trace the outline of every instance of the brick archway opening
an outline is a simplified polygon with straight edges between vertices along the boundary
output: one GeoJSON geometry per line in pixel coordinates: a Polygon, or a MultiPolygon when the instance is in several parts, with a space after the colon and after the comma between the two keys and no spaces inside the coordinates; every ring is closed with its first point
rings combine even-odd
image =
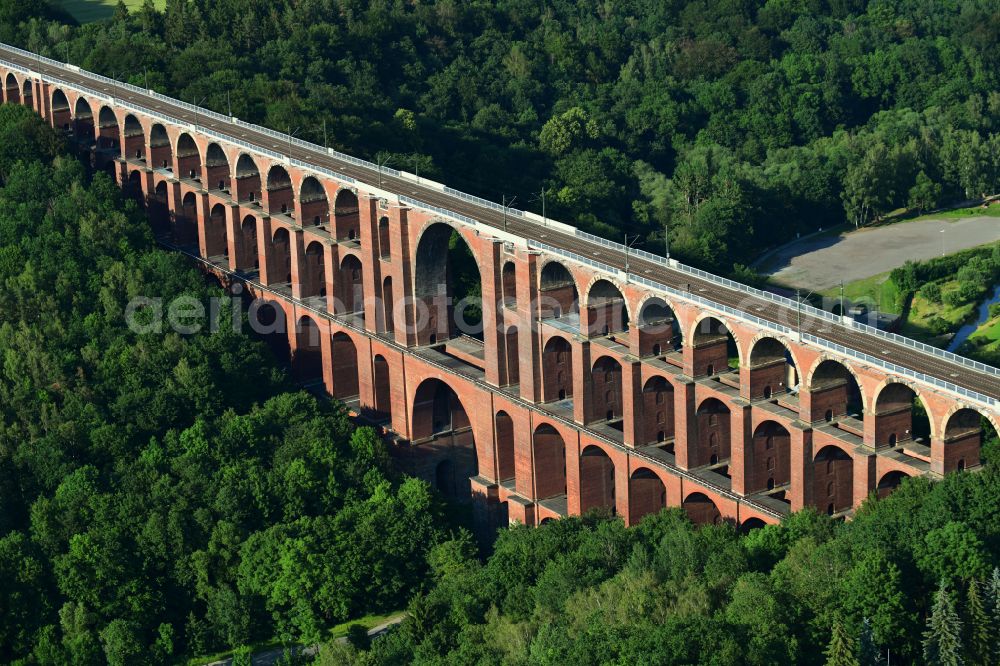
{"type": "Polygon", "coordinates": [[[693,356],[693,373],[695,377],[725,375],[734,371],[738,374],[739,358],[739,351],[735,338],[724,323],[715,317],[705,317],[695,327],[692,338],[693,356]]]}
{"type": "Polygon", "coordinates": [[[496,413],[495,422],[496,452],[498,481],[512,481],[515,477],[515,444],[514,421],[506,411],[502,410],[496,413]]]}
{"type": "Polygon", "coordinates": [[[697,426],[697,437],[688,455],[689,467],[709,466],[716,472],[728,477],[728,466],[731,455],[731,411],[726,404],[715,398],[708,398],[701,403],[696,412],[697,426]]]}
{"type": "Polygon", "coordinates": [[[388,363],[382,355],[376,355],[373,360],[374,408],[372,416],[375,420],[382,422],[390,422],[392,415],[392,407],[390,379],[390,371],[388,363]]]}
{"type": "Polygon", "coordinates": [[[886,497],[891,494],[894,490],[900,486],[904,479],[911,477],[904,472],[896,470],[888,472],[881,477],[876,487],[876,496],[881,499],[886,497]]]}
{"type": "Polygon", "coordinates": [[[387,276],[383,281],[382,288],[382,313],[382,320],[379,332],[391,334],[395,329],[394,313],[395,309],[395,298],[393,286],[393,281],[391,276],[387,276]]]}
{"type": "Polygon", "coordinates": [[[92,108],[85,98],[81,96],[76,101],[73,117],[73,137],[78,146],[84,149],[88,149],[92,148],[95,142],[95,134],[96,130],[92,108]]]}
{"type": "Polygon", "coordinates": [[[193,138],[188,133],[183,133],[178,137],[177,147],[178,177],[195,181],[200,184],[202,180],[202,162],[200,152],[193,138]]]}
{"type": "Polygon", "coordinates": [[[666,488],[661,479],[651,470],[647,468],[639,468],[633,472],[629,480],[629,518],[630,524],[634,525],[647,515],[658,513],[667,506],[667,493],[666,488]]]}
{"type": "Polygon", "coordinates": [[[165,236],[170,237],[172,233],[171,218],[168,200],[168,190],[166,181],[161,180],[156,184],[152,195],[148,199],[148,213],[153,233],[158,236],[165,236]]]}
{"type": "MultiPolygon", "coordinates": [[[[119,125],[117,118],[112,110],[108,107],[103,107],[99,110],[97,148],[102,157],[110,157],[117,158],[122,156],[121,136],[119,125]]],[[[141,142],[144,147],[144,138],[142,138],[141,142]]],[[[140,126],[140,137],[142,135],[140,126]]]]}
{"type": "Polygon", "coordinates": [[[237,268],[242,271],[255,271],[259,269],[259,253],[257,235],[257,220],[252,216],[248,215],[243,218],[240,228],[241,241],[240,246],[240,254],[237,264],[237,268]]]}
{"type": "Polygon", "coordinates": [[[832,444],[821,449],[814,458],[813,468],[814,488],[814,503],[817,509],[830,515],[836,515],[850,510],[853,506],[853,461],[850,455],[842,449],[832,444]]]}
{"type": "Polygon", "coordinates": [[[363,268],[359,259],[353,255],[347,255],[341,262],[337,283],[339,287],[338,292],[338,301],[335,305],[335,313],[340,314],[348,314],[363,315],[364,310],[363,287],[363,268]]]}
{"type": "Polygon", "coordinates": [[[542,351],[543,402],[553,402],[573,399],[573,379],[572,350],[570,343],[562,337],[554,336],[547,341],[542,351]]]}
{"type": "Polygon", "coordinates": [[[215,143],[210,143],[206,151],[205,165],[206,179],[206,189],[211,190],[215,190],[227,193],[231,192],[231,174],[229,160],[225,153],[219,145],[215,143]]]}
{"type": "Polygon", "coordinates": [[[652,297],[644,302],[639,312],[637,320],[639,339],[639,353],[641,357],[656,356],[674,356],[676,364],[680,362],[678,353],[682,346],[682,335],[677,318],[673,310],[662,298],[652,297]]]}
{"type": "Polygon", "coordinates": [[[292,366],[298,381],[305,385],[312,385],[322,381],[323,375],[323,360],[320,328],[310,315],[302,315],[296,323],[296,344],[292,360],[292,366]]]}
{"type": "Polygon", "coordinates": [[[145,209],[146,205],[146,200],[143,189],[142,178],[141,172],[137,170],[133,170],[129,172],[126,190],[128,196],[135,200],[140,209],[145,209]]]}
{"type": "Polygon", "coordinates": [[[325,297],[327,293],[325,274],[325,246],[318,241],[313,241],[307,246],[302,267],[299,278],[302,298],[325,297]]]}
{"type": "Polygon", "coordinates": [[[286,327],[286,320],[285,311],[277,304],[255,298],[250,304],[248,314],[249,323],[252,330],[263,338],[276,358],[283,364],[289,364],[291,360],[291,352],[286,327]]]}
{"type": "Polygon", "coordinates": [[[590,413],[586,423],[603,423],[616,430],[622,430],[623,404],[622,366],[618,361],[608,356],[603,356],[594,363],[591,373],[591,390],[590,413]]]}
{"type": "Polygon", "coordinates": [[[663,446],[665,451],[674,452],[675,422],[674,387],[663,376],[655,376],[646,381],[642,391],[642,410],[644,441],[648,444],[663,446]]]}
{"type": "Polygon", "coordinates": [[[551,261],[544,265],[540,277],[538,301],[539,299],[540,318],[545,319],[565,319],[568,326],[579,329],[579,296],[575,281],[570,272],[562,263],[551,261]]]}
{"type": "Polygon", "coordinates": [[[513,386],[518,384],[520,379],[519,364],[519,331],[516,325],[507,326],[503,339],[504,349],[504,367],[503,384],[509,386],[513,386]]]}
{"type": "MultiPolygon", "coordinates": [[[[165,127],[161,124],[157,123],[151,127],[149,140],[150,160],[150,166],[155,169],[163,169],[169,172],[173,173],[173,152],[170,139],[165,127]]],[[[129,133],[128,120],[126,118],[126,132],[127,142],[126,151],[128,155],[132,154],[131,146],[128,140],[129,133]]]]}
{"type": "Polygon", "coordinates": [[[604,509],[615,515],[616,509],[615,464],[604,450],[597,446],[592,445],[584,448],[580,458],[580,508],[581,514],[593,509],[604,509]]]}
{"type": "Polygon", "coordinates": [[[764,421],[754,430],[752,444],[749,448],[744,470],[745,478],[745,489],[747,493],[765,492],[774,499],[785,500],[785,489],[791,484],[791,435],[785,427],[774,421],[764,421]]]}
{"type": "Polygon", "coordinates": [[[798,390],[800,382],[798,369],[788,347],[778,339],[771,337],[763,337],[756,342],[750,351],[748,363],[749,367],[749,391],[751,399],[770,399],[774,396],[798,390]]]}
{"type": "Polygon", "coordinates": [[[292,280],[291,269],[291,259],[290,236],[289,231],[283,227],[279,227],[273,232],[268,255],[268,263],[267,280],[269,285],[282,284],[280,283],[290,284],[292,280]]]}
{"type": "Polygon", "coordinates": [[[924,405],[916,392],[908,386],[895,382],[886,385],[877,395],[874,408],[875,430],[875,448],[894,448],[908,445],[911,441],[926,446],[930,445],[931,428],[929,418],[924,405]]]}
{"type": "Polygon", "coordinates": [[[516,309],[517,303],[516,268],[514,261],[508,261],[504,263],[501,274],[501,280],[502,302],[505,308],[516,309]]]}
{"type": "Polygon", "coordinates": [[[958,410],[947,419],[944,432],[944,472],[977,467],[982,463],[982,451],[985,446],[996,447],[1000,439],[990,420],[976,410],[965,408],[958,410]]]}
{"type": "Polygon", "coordinates": [[[342,188],[335,194],[334,207],[335,227],[334,234],[338,242],[360,242],[360,224],[359,201],[357,196],[351,189],[342,188]]]}
{"type": "Polygon", "coordinates": [[[380,258],[386,260],[391,258],[391,245],[390,222],[388,217],[383,216],[379,219],[378,228],[379,254],[380,258]]]}
{"type": "Polygon", "coordinates": [[[838,427],[863,436],[863,403],[861,389],[856,379],[847,367],[835,360],[828,359],[822,361],[815,369],[810,379],[808,388],[811,408],[808,417],[811,422],[823,422],[832,423],[838,427]]]}
{"type": "Polygon", "coordinates": [[[206,225],[206,232],[205,236],[207,257],[211,258],[228,257],[229,253],[227,212],[226,207],[221,204],[215,204],[211,210],[206,225]]]}
{"type": "Polygon", "coordinates": [[[268,213],[272,215],[284,215],[294,219],[295,207],[293,186],[289,173],[282,165],[273,165],[270,169],[267,177],[268,213]]]}
{"type": "Polygon", "coordinates": [[[302,215],[301,225],[305,227],[310,226],[326,227],[329,223],[330,210],[326,192],[321,183],[314,176],[307,176],[302,183],[299,198],[302,215]]]}
{"type": "Polygon", "coordinates": [[[32,81],[26,78],[23,83],[21,91],[21,100],[23,105],[33,107],[34,103],[34,85],[32,81]]]}
{"type": "Polygon", "coordinates": [[[235,174],[237,201],[241,203],[258,201],[261,197],[262,187],[261,175],[258,166],[251,156],[244,153],[238,157],[235,174]]]}
{"type": "Polygon", "coordinates": [[[742,534],[749,534],[751,531],[765,527],[766,523],[760,518],[753,517],[745,520],[739,525],[739,532],[742,534]]]}
{"type": "Polygon", "coordinates": [[[8,73],[5,80],[5,96],[4,98],[7,103],[17,104],[21,104],[21,91],[14,73],[8,73]]]}
{"type": "Polygon", "coordinates": [[[352,338],[344,332],[340,331],[331,336],[332,375],[333,381],[333,396],[345,403],[355,407],[359,403],[360,385],[359,363],[357,348],[352,338]]]}
{"type": "Polygon", "coordinates": [[[72,130],[72,116],[69,101],[64,92],[60,89],[56,88],[53,92],[51,106],[52,123],[55,128],[68,132],[72,130]]]}
{"type": "Polygon", "coordinates": [[[451,226],[442,222],[436,222],[427,227],[420,236],[415,255],[414,278],[414,292],[417,307],[426,312],[426,317],[417,317],[418,321],[424,320],[428,324],[416,332],[418,344],[439,344],[459,336],[479,340],[483,340],[481,299],[482,289],[481,274],[473,253],[463,237],[451,226]]]}
{"type": "MultiPolygon", "coordinates": [[[[542,424],[535,429],[532,438],[532,449],[534,465],[534,474],[536,498],[540,500],[552,498],[560,498],[565,505],[567,489],[566,458],[566,450],[564,440],[558,431],[552,426],[548,424],[542,424]]],[[[566,514],[563,506],[562,516],[566,514]]]]}
{"type": "Polygon", "coordinates": [[[682,503],[682,507],[687,514],[692,523],[696,525],[719,524],[722,522],[722,515],[715,503],[706,494],[699,492],[695,492],[687,496],[682,503]]]}
{"type": "Polygon", "coordinates": [[[412,415],[412,428],[413,444],[424,451],[427,471],[431,472],[431,479],[439,491],[447,497],[461,501],[471,501],[472,497],[470,479],[478,474],[479,470],[475,441],[468,414],[457,393],[442,380],[433,378],[422,381],[415,394],[412,415]]]}
{"type": "Polygon", "coordinates": [[[619,289],[608,280],[600,279],[593,283],[587,295],[587,328],[586,335],[591,336],[607,336],[627,332],[629,328],[629,317],[625,298],[619,289]]]}

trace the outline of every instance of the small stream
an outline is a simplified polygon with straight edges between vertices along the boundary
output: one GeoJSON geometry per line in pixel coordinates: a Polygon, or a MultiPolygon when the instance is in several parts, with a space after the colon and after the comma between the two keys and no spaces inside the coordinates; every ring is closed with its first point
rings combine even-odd
{"type": "Polygon", "coordinates": [[[971,335],[981,325],[989,319],[989,309],[991,305],[1000,302],[1000,285],[997,285],[994,290],[993,295],[980,305],[976,322],[962,326],[956,334],[949,345],[947,350],[954,353],[971,335]]]}

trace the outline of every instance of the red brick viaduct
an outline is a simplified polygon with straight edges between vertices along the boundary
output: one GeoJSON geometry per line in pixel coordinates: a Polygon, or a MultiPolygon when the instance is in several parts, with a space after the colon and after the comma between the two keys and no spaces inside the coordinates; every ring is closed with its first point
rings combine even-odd
{"type": "Polygon", "coordinates": [[[4,102],[26,104],[71,135],[146,206],[156,233],[197,256],[228,286],[239,281],[258,301],[250,312],[273,327],[301,379],[314,381],[394,436],[402,462],[447,492],[471,497],[492,521],[531,524],[604,506],[632,524],[665,506],[682,506],[696,523],[728,520],[749,529],[806,506],[846,516],[872,493],[887,494],[905,477],[938,475],[980,465],[981,416],[1000,426],[996,404],[981,404],[764,328],[682,296],[658,293],[629,279],[535,248],[508,234],[401,202],[370,184],[345,182],[251,148],[213,138],[188,124],[173,124],[115,103],[114,98],[46,80],[28,69],[0,64],[4,102]],[[471,250],[482,276],[483,340],[455,335],[449,307],[434,298],[439,288],[449,291],[446,258],[449,239],[456,230],[471,250]],[[929,433],[915,440],[915,397],[926,411],[929,433]]]}

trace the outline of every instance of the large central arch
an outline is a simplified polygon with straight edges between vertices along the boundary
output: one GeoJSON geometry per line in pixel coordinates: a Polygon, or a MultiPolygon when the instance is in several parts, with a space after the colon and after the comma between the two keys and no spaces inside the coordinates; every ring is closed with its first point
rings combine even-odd
{"type": "Polygon", "coordinates": [[[417,314],[417,322],[424,321],[427,325],[418,327],[417,334],[418,344],[434,344],[463,334],[482,338],[481,317],[481,274],[474,255],[463,237],[451,226],[443,222],[434,222],[422,232],[415,254],[414,287],[417,307],[424,311],[417,314]]]}

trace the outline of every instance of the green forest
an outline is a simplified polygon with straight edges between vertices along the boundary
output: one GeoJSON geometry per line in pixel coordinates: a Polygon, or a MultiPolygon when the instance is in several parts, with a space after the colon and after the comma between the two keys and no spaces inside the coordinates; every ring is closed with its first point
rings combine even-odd
{"type": "Polygon", "coordinates": [[[239,308],[220,310],[221,325],[186,337],[170,331],[134,333],[125,324],[125,307],[136,295],[172,301],[183,296],[205,303],[224,294],[180,255],[155,249],[147,220],[103,172],[91,177],[78,159],[67,155],[61,139],[28,109],[0,106],[0,413],[0,662],[32,664],[158,664],[267,639],[319,641],[326,627],[367,613],[396,610],[426,576],[428,549],[453,534],[441,498],[424,482],[395,476],[384,441],[370,428],[354,428],[342,406],[298,392],[266,344],[237,331],[224,317],[243,317],[239,308]]]}
{"type": "Polygon", "coordinates": [[[704,268],[735,274],[764,248],[836,223],[867,224],[899,208],[923,210],[996,192],[1000,173],[1000,18],[996,0],[633,0],[617,3],[511,0],[493,3],[326,0],[168,0],[162,13],[150,2],[131,14],[122,4],[112,20],[77,27],[42,0],[0,1],[0,39],[124,80],[364,157],[388,157],[390,166],[415,171],[493,200],[517,196],[517,204],[540,212],[543,190],[547,215],[620,241],[626,233],[642,235],[649,250],[660,251],[667,227],[674,255],[704,268]]]}

